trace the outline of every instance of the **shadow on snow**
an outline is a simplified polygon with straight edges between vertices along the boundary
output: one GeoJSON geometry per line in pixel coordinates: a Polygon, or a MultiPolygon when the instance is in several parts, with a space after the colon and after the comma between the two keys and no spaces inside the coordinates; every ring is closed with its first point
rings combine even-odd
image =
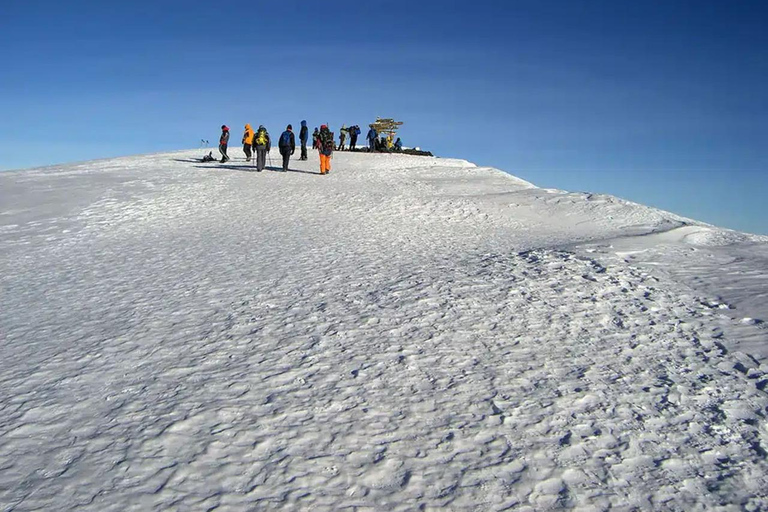
{"type": "MultiPolygon", "coordinates": [[[[245,172],[257,172],[255,168],[251,165],[224,165],[211,163],[211,165],[197,165],[193,167],[208,169],[213,168],[220,169],[235,170],[245,172]]],[[[320,172],[315,172],[293,169],[288,169],[288,172],[315,175],[321,175],[320,172]]],[[[273,166],[266,166],[263,171],[282,172],[282,168],[273,166]]],[[[181,161],[189,162],[189,160],[176,160],[181,161]]],[[[198,161],[193,163],[203,164],[198,161]]]]}

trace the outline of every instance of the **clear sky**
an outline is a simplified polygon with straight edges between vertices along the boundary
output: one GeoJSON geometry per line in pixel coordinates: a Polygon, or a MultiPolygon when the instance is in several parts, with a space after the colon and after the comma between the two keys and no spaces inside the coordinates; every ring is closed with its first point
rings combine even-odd
{"type": "Polygon", "coordinates": [[[237,142],[244,123],[265,124],[273,133],[307,118],[311,129],[326,121],[337,131],[341,123],[366,125],[378,116],[401,118],[403,143],[500,168],[541,186],[612,194],[727,227],[768,235],[768,1],[590,0],[423,0],[379,2],[273,2],[24,0],[1,2],[0,20],[0,169],[196,147],[201,137],[216,142],[221,124],[229,124],[237,142]]]}

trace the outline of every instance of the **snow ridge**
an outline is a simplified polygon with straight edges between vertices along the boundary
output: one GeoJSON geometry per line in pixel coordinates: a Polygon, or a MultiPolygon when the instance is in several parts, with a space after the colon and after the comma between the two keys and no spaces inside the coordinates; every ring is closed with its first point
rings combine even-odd
{"type": "MultiPolygon", "coordinates": [[[[736,338],[746,334],[765,343],[765,324],[738,315],[749,297],[734,296],[737,308],[671,269],[685,258],[705,278],[712,258],[724,269],[724,254],[761,254],[763,239],[722,230],[608,196],[544,190],[501,172],[457,160],[389,155],[338,154],[329,177],[316,176],[316,156],[289,173],[251,171],[245,162],[205,167],[186,152],[123,159],[0,176],[3,313],[0,317],[0,504],[3,510],[283,509],[288,510],[705,510],[768,510],[768,365],[740,349],[736,338]]],[[[750,275],[752,298],[766,289],[757,272],[750,275]]]]}

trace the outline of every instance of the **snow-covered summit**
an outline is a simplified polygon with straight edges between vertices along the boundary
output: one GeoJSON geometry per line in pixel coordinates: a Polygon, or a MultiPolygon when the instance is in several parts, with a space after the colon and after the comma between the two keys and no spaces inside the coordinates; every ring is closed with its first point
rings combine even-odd
{"type": "Polygon", "coordinates": [[[0,244],[3,302],[0,326],[0,506],[2,510],[284,509],[289,510],[553,510],[636,510],[768,510],[768,367],[764,318],[768,318],[768,238],[718,228],[610,196],[543,189],[502,172],[453,159],[338,153],[329,176],[318,176],[317,156],[292,164],[293,172],[256,172],[245,162],[199,164],[200,150],[0,173],[0,244]]]}

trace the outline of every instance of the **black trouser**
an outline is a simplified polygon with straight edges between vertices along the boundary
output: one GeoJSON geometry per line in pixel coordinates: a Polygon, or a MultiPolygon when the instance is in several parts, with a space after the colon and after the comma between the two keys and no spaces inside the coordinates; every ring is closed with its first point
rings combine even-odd
{"type": "Polygon", "coordinates": [[[289,147],[280,147],[280,152],[282,156],[283,163],[282,164],[282,169],[283,171],[287,171],[289,166],[289,162],[291,154],[291,148],[289,147]]]}
{"type": "Polygon", "coordinates": [[[353,136],[351,136],[350,145],[350,150],[355,150],[356,148],[357,136],[355,135],[353,136]]]}
{"type": "Polygon", "coordinates": [[[219,146],[219,150],[222,155],[222,158],[225,160],[229,160],[229,158],[227,154],[227,145],[225,144],[220,144],[219,146]]]}
{"type": "Polygon", "coordinates": [[[302,141],[301,144],[301,155],[300,159],[302,160],[306,160],[308,159],[306,141],[302,141]]]}
{"type": "Polygon", "coordinates": [[[251,144],[244,144],[243,149],[245,153],[247,161],[248,160],[250,160],[252,155],[251,148],[251,144]]]}
{"type": "Polygon", "coordinates": [[[255,147],[256,153],[256,165],[257,171],[261,171],[265,168],[266,162],[266,155],[267,151],[266,149],[266,145],[258,145],[255,147]]]}

